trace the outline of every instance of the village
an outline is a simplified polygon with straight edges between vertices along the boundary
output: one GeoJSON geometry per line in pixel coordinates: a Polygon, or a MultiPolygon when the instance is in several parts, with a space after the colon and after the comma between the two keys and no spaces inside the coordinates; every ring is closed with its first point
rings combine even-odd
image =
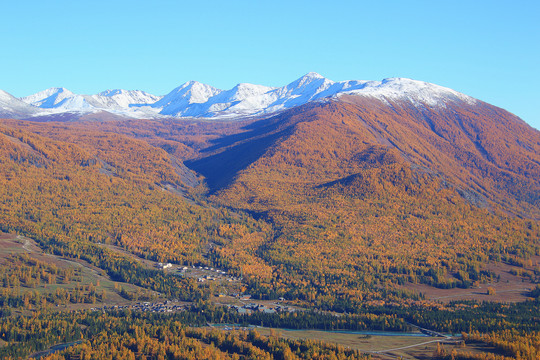
{"type": "MultiPolygon", "coordinates": [[[[206,282],[217,285],[215,296],[213,302],[217,305],[224,306],[242,315],[248,315],[259,312],[260,313],[270,314],[301,311],[301,309],[285,304],[285,299],[281,297],[277,300],[273,301],[267,300],[253,300],[249,294],[241,292],[242,284],[242,277],[232,276],[228,271],[216,268],[205,266],[194,266],[180,265],[168,263],[153,263],[154,267],[175,276],[190,277],[202,283],[206,282]]],[[[105,305],[98,307],[91,307],[92,311],[112,312],[116,311],[129,310],[157,313],[175,313],[189,310],[193,304],[175,299],[162,300],[158,301],[140,301],[129,304],[105,305]]]]}
{"type": "MultiPolygon", "coordinates": [[[[139,302],[127,305],[114,305],[90,308],[93,311],[100,311],[105,312],[110,311],[133,310],[156,313],[174,313],[188,310],[191,305],[190,303],[183,302],[176,300],[169,300],[162,302],[139,302]]],[[[240,314],[244,314],[249,315],[255,312],[260,312],[270,314],[281,312],[293,312],[298,311],[298,309],[278,303],[270,304],[264,304],[252,302],[251,303],[241,305],[219,304],[235,310],[240,314]]]]}
{"type": "Polygon", "coordinates": [[[189,277],[196,278],[198,282],[214,281],[227,282],[234,282],[238,283],[238,282],[242,281],[242,277],[236,277],[232,276],[226,271],[219,269],[211,267],[205,266],[196,266],[194,265],[190,266],[174,265],[170,263],[157,263],[155,268],[161,269],[168,272],[178,276],[185,276],[189,277]]]}

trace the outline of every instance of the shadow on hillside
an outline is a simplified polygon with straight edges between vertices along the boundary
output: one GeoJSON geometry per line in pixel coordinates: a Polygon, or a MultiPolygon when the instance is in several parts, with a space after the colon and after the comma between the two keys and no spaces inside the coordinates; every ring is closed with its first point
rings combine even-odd
{"type": "Polygon", "coordinates": [[[211,193],[215,193],[229,185],[240,171],[256,161],[268,151],[276,142],[290,134],[294,126],[297,122],[306,120],[294,120],[293,116],[313,106],[302,106],[271,117],[258,120],[243,127],[242,132],[222,137],[212,141],[213,145],[201,151],[204,157],[184,162],[186,166],[204,176],[211,193]]]}

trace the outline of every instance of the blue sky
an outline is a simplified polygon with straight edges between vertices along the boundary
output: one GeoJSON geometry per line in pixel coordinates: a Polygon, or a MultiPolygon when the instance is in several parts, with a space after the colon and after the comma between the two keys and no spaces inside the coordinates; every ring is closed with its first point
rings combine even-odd
{"type": "Polygon", "coordinates": [[[536,128],[540,128],[540,3],[535,0],[496,1],[477,0],[471,1],[315,1],[176,1],[59,1],[11,1],[2,3],[0,74],[0,88],[16,96],[25,96],[50,87],[65,87],[76,93],[89,94],[112,88],[137,89],[160,95],[189,80],[196,80],[226,90],[241,82],[281,87],[310,71],[315,71],[332,80],[379,80],[389,77],[404,77],[431,82],[457,90],[511,111],[536,128]]]}

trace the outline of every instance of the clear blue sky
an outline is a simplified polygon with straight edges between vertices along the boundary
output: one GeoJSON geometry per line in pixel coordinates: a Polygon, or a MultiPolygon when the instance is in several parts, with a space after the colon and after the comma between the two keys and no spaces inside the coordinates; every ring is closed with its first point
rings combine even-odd
{"type": "Polygon", "coordinates": [[[511,111],[536,128],[540,128],[540,0],[499,1],[495,0],[413,1],[293,1],[140,1],[136,0],[82,1],[21,1],[3,1],[1,22],[0,88],[16,96],[25,96],[50,87],[63,86],[76,93],[91,94],[110,88],[141,89],[161,96],[188,80],[197,80],[226,90],[241,81],[272,86],[282,86],[310,71],[315,71],[333,80],[380,80],[387,77],[406,77],[430,82],[449,87],[511,111]]]}

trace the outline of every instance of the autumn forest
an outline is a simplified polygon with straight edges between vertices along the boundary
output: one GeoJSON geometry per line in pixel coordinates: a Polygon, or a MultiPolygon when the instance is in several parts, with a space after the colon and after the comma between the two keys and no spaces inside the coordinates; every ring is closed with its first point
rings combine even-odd
{"type": "Polygon", "coordinates": [[[453,359],[538,359],[540,348],[540,133],[504,110],[485,104],[418,108],[404,102],[386,103],[373,99],[343,96],[337,101],[311,103],[270,116],[232,121],[188,120],[150,120],[37,122],[5,119],[0,122],[0,357],[15,359],[33,356],[45,359],[254,359],[382,359],[413,354],[378,354],[362,346],[282,335],[279,329],[358,332],[362,331],[429,332],[443,337],[432,343],[426,358],[453,359]],[[136,310],[136,305],[176,303],[163,313],[136,310]],[[70,345],[57,351],[47,351],[57,344],[70,345]]]}

